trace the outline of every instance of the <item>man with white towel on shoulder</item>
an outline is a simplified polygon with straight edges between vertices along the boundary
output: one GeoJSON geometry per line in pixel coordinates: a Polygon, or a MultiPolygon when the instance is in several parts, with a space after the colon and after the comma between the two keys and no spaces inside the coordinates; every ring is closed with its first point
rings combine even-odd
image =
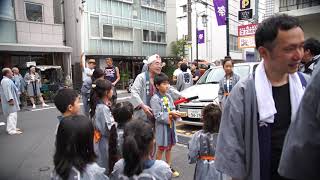
{"type": "Polygon", "coordinates": [[[298,19],[294,17],[283,14],[272,16],[260,23],[256,31],[255,38],[256,48],[263,60],[256,69],[255,73],[244,79],[240,80],[232,90],[231,94],[226,102],[222,116],[217,145],[215,160],[216,169],[229,176],[233,179],[246,180],[286,180],[278,174],[278,168],[284,140],[291,121],[291,117],[296,113],[308,79],[305,75],[297,72],[301,60],[303,56],[304,33],[298,19]]]}

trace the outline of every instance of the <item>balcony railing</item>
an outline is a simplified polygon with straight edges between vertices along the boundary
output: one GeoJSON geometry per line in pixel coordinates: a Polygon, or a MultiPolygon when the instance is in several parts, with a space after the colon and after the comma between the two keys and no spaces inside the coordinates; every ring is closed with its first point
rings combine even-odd
{"type": "Polygon", "coordinates": [[[320,0],[280,0],[279,3],[279,10],[280,12],[294,10],[307,8],[315,6],[319,6],[320,4],[320,0]]]}

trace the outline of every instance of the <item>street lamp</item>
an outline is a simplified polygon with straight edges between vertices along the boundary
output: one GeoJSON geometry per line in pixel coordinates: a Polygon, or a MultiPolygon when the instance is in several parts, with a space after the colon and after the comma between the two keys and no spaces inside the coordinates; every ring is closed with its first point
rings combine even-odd
{"type": "MultiPolygon", "coordinates": [[[[199,39],[198,35],[199,37],[198,32],[198,17],[199,17],[201,13],[202,13],[204,12],[198,13],[196,11],[196,56],[197,68],[198,66],[198,60],[199,62],[198,57],[198,43],[199,39]]],[[[208,15],[207,14],[203,14],[201,15],[202,19],[203,27],[207,27],[207,26],[208,18],[207,20],[208,15]]],[[[206,31],[205,33],[207,33],[206,31]]]]}
{"type": "Polygon", "coordinates": [[[202,17],[202,22],[204,27],[207,27],[208,18],[207,20],[208,15],[204,14],[200,17],[202,17]]]}

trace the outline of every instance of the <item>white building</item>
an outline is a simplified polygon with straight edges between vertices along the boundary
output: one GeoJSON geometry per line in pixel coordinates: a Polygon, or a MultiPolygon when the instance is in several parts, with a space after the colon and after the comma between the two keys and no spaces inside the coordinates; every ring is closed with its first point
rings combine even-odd
{"type": "Polygon", "coordinates": [[[303,28],[305,34],[305,38],[307,38],[312,37],[317,39],[320,40],[320,23],[319,25],[320,19],[320,1],[318,0],[306,0],[302,1],[298,0],[275,0],[274,7],[274,12],[277,13],[283,13],[294,16],[298,17],[300,21],[303,28]]]}
{"type": "MultiPolygon", "coordinates": [[[[218,26],[212,0],[203,0],[210,5],[206,6],[199,2],[192,1],[192,40],[192,44],[190,48],[187,56],[189,60],[196,60],[196,25],[197,23],[198,30],[205,30],[205,43],[202,44],[198,44],[198,59],[203,59],[208,60],[212,62],[214,61],[223,59],[227,55],[226,34],[226,26],[218,26]],[[206,14],[208,19],[206,28],[203,26],[202,19],[202,14],[206,14]],[[198,17],[198,24],[196,21],[196,17],[198,17]]],[[[238,12],[240,8],[240,1],[229,0],[229,40],[230,56],[234,59],[239,60],[243,60],[254,61],[254,48],[242,49],[238,48],[238,25],[250,24],[252,22],[244,21],[238,22],[238,12]]],[[[177,0],[177,19],[178,39],[183,38],[188,35],[187,0],[177,0]]],[[[254,10],[255,5],[253,0],[251,2],[251,8],[254,10]]],[[[259,17],[263,17],[262,11],[259,9],[259,17]]],[[[263,0],[262,3],[259,3],[259,8],[265,5],[263,0]]]]}

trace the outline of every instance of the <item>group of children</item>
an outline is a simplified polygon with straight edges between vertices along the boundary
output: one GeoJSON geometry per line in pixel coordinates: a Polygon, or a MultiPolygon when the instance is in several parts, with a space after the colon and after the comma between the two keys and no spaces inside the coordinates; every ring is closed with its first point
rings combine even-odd
{"type": "MultiPolygon", "coordinates": [[[[52,174],[52,180],[80,179],[89,180],[98,179],[162,179],[166,180],[179,175],[178,172],[171,168],[171,149],[177,143],[176,122],[180,120],[181,116],[180,112],[176,111],[172,98],[168,93],[169,85],[169,77],[163,73],[155,76],[154,83],[157,89],[157,93],[152,97],[150,103],[155,119],[154,123],[137,119],[132,120],[133,111],[134,111],[132,104],[128,102],[124,102],[111,105],[112,91],[112,86],[111,82],[99,78],[92,86],[89,105],[90,109],[90,119],[80,114],[80,96],[75,90],[69,89],[63,89],[58,92],[55,98],[55,104],[57,108],[62,114],[59,118],[59,123],[56,138],[56,150],[54,156],[54,171],[52,174]],[[153,154],[156,146],[156,161],[153,157],[153,154]],[[163,153],[167,162],[161,161],[163,153]]],[[[189,163],[197,163],[195,173],[194,179],[222,179],[221,174],[215,170],[214,165],[215,146],[217,139],[217,133],[220,121],[221,113],[218,105],[210,104],[203,109],[203,116],[202,120],[204,125],[202,130],[194,134],[189,144],[189,163]]]]}

